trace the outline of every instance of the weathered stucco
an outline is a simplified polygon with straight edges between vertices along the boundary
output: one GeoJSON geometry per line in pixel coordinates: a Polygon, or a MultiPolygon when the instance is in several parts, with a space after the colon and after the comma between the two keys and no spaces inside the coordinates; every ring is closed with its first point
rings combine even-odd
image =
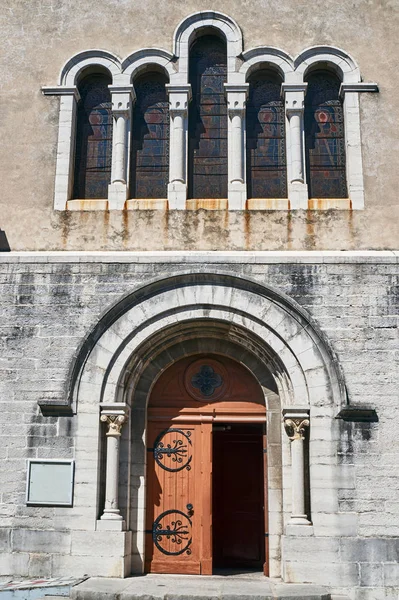
{"type": "Polygon", "coordinates": [[[256,0],[248,2],[214,0],[211,8],[229,14],[242,27],[245,50],[258,45],[277,46],[294,55],[307,47],[318,44],[328,44],[340,47],[353,56],[359,65],[363,80],[378,82],[380,94],[361,94],[361,125],[366,207],[364,211],[279,211],[259,212],[196,211],[54,212],[53,202],[59,99],[41,95],[41,85],[56,85],[61,66],[77,52],[93,48],[106,49],[123,57],[142,47],[162,47],[172,52],[172,36],[177,24],[190,13],[211,7],[205,2],[152,1],[145,3],[120,1],[87,2],[47,0],[28,2],[14,0],[1,14],[0,33],[3,41],[0,62],[1,81],[0,168],[2,191],[0,202],[0,225],[12,250],[85,249],[89,250],[186,249],[388,249],[396,247],[399,236],[399,209],[397,198],[399,147],[396,124],[396,101],[399,91],[397,68],[396,32],[399,24],[399,5],[393,1],[352,2],[336,0],[327,4],[288,0],[284,2],[256,0]]]}

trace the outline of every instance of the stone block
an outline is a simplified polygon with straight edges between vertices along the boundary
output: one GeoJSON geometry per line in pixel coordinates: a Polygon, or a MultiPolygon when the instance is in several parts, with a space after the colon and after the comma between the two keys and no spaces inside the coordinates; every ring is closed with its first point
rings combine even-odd
{"type": "Polygon", "coordinates": [[[347,537],[357,536],[357,513],[339,513],[335,514],[317,513],[312,513],[312,518],[314,530],[316,536],[347,537]]]}
{"type": "Polygon", "coordinates": [[[372,539],[368,538],[364,539],[348,539],[342,538],[340,541],[340,548],[341,560],[345,562],[377,563],[386,561],[388,557],[387,553],[388,541],[384,539],[372,539]]]}
{"type": "Polygon", "coordinates": [[[122,557],[126,555],[130,552],[131,540],[131,532],[117,531],[71,531],[71,551],[72,555],[89,556],[103,556],[122,557]]]}
{"type": "Polygon", "coordinates": [[[10,551],[10,544],[11,530],[7,528],[1,528],[0,531],[0,553],[6,553],[10,551]]]}
{"type": "Polygon", "coordinates": [[[306,551],[306,560],[310,562],[319,562],[321,557],[326,562],[340,562],[339,549],[339,540],[324,537],[320,538],[316,537],[307,537],[305,544],[303,537],[297,538],[289,536],[282,536],[282,550],[283,560],[292,561],[302,561],[306,551]]]}
{"type": "Polygon", "coordinates": [[[284,565],[284,577],[285,581],[293,583],[300,583],[305,582],[319,585],[334,586],[338,584],[342,587],[357,587],[359,583],[359,568],[357,564],[351,563],[345,563],[345,564],[324,562],[320,560],[318,563],[308,563],[305,556],[303,562],[295,562],[287,561],[284,565]]]}
{"type": "Polygon", "coordinates": [[[360,586],[365,587],[381,587],[384,585],[383,576],[383,565],[374,563],[360,563],[360,586]]]}
{"type": "Polygon", "coordinates": [[[69,532],[60,531],[44,530],[14,529],[12,532],[12,551],[38,553],[57,553],[61,554],[70,552],[71,542],[71,536],[69,532]]]}
{"type": "Polygon", "coordinates": [[[47,554],[30,554],[29,559],[29,577],[51,578],[51,555],[47,554]]]}
{"type": "Polygon", "coordinates": [[[8,553],[6,554],[0,554],[0,576],[27,577],[29,574],[29,553],[8,553]]]}
{"type": "Polygon", "coordinates": [[[385,586],[390,587],[399,587],[399,563],[393,564],[384,564],[384,580],[385,586]]]}

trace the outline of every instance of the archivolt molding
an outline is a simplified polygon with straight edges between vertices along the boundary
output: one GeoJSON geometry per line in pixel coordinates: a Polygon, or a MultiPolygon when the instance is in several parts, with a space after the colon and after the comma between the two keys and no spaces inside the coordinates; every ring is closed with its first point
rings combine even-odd
{"type": "Polygon", "coordinates": [[[271,47],[257,47],[243,52],[242,56],[243,62],[238,72],[244,79],[244,81],[247,81],[251,74],[260,68],[268,67],[275,68],[281,75],[285,82],[291,82],[294,78],[294,62],[291,56],[279,48],[271,47]]]}
{"type": "Polygon", "coordinates": [[[303,81],[306,76],[308,70],[315,65],[328,63],[336,71],[342,82],[347,83],[357,83],[361,81],[359,68],[353,58],[346,52],[334,46],[314,46],[306,49],[299,53],[294,60],[294,67],[298,78],[297,81],[303,81]]]}
{"type": "Polygon", "coordinates": [[[150,71],[153,67],[155,65],[163,70],[170,80],[177,73],[176,68],[173,63],[173,55],[168,51],[158,48],[145,48],[133,53],[124,59],[122,63],[121,84],[129,84],[140,74],[145,71],[150,71]]]}
{"type": "Polygon", "coordinates": [[[66,86],[72,86],[76,85],[80,74],[85,69],[89,67],[102,67],[108,70],[113,79],[119,75],[122,69],[121,64],[121,60],[114,54],[105,50],[95,49],[91,49],[79,53],[71,57],[65,64],[61,70],[59,78],[59,85],[66,86]]]}
{"type": "Polygon", "coordinates": [[[125,298],[110,310],[83,346],[72,373],[71,391],[77,393],[78,402],[122,401],[124,375],[134,356],[144,344],[149,344],[159,333],[173,326],[183,327],[187,324],[206,320],[209,325],[221,323],[230,327],[242,346],[256,344],[266,358],[265,363],[273,373],[283,403],[320,406],[333,406],[338,412],[345,403],[345,387],[338,363],[328,343],[303,310],[286,297],[269,288],[235,277],[212,274],[188,274],[153,283],[125,298]]]}

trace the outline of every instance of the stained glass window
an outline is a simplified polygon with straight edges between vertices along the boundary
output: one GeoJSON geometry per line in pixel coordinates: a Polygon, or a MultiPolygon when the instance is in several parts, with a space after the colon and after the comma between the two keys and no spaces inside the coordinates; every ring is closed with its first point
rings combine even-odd
{"type": "Polygon", "coordinates": [[[310,198],[347,198],[345,144],[343,110],[342,103],[339,97],[340,80],[332,73],[321,71],[310,73],[308,79],[308,88],[305,99],[305,139],[307,178],[310,198]]]}
{"type": "Polygon", "coordinates": [[[167,186],[169,178],[169,105],[165,85],[167,81],[166,77],[159,73],[150,73],[141,76],[134,83],[136,94],[136,101],[133,111],[132,134],[132,144],[130,186],[130,194],[132,198],[167,198],[167,186]]]}
{"type": "Polygon", "coordinates": [[[227,52],[225,42],[215,36],[206,35],[197,39],[191,49],[189,68],[189,79],[192,86],[192,100],[189,109],[189,198],[227,198],[227,108],[224,90],[224,84],[227,79],[227,52]]]}
{"type": "Polygon", "coordinates": [[[247,172],[248,198],[287,198],[286,152],[285,139],[285,120],[284,105],[281,99],[281,79],[277,74],[267,70],[262,70],[253,74],[249,80],[249,94],[246,111],[247,151],[247,172]]]}
{"type": "Polygon", "coordinates": [[[103,74],[91,74],[83,79],[78,87],[81,98],[78,104],[77,115],[77,132],[75,162],[74,191],[74,198],[83,199],[104,199],[108,197],[108,184],[110,183],[112,151],[112,113],[111,96],[108,86],[111,82],[111,78],[103,74]]]}

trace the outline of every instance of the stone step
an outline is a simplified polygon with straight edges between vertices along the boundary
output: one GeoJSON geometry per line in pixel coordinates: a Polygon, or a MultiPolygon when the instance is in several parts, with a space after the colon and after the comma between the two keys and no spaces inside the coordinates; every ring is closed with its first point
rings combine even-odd
{"type": "MultiPolygon", "coordinates": [[[[71,600],[333,600],[330,592],[324,587],[305,584],[283,584],[264,577],[256,577],[190,576],[152,575],[140,576],[123,579],[97,578],[91,578],[72,588],[70,595],[71,600]]],[[[343,596],[339,600],[346,600],[343,596]]]]}

